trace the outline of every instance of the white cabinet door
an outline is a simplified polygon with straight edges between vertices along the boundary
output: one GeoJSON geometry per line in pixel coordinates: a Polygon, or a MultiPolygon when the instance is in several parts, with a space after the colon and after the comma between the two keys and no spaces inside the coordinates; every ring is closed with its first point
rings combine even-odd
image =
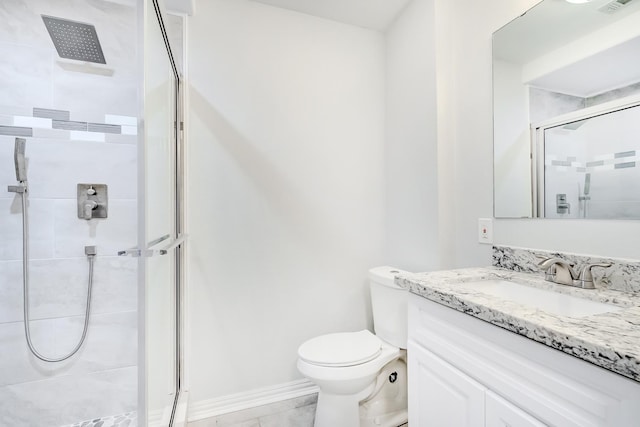
{"type": "Polygon", "coordinates": [[[522,410],[491,391],[487,391],[485,396],[486,402],[486,427],[544,427],[544,424],[522,410]]]}
{"type": "Polygon", "coordinates": [[[410,340],[408,345],[409,393],[409,425],[419,427],[440,426],[455,427],[485,427],[485,394],[486,388],[421,346],[410,340]]]}

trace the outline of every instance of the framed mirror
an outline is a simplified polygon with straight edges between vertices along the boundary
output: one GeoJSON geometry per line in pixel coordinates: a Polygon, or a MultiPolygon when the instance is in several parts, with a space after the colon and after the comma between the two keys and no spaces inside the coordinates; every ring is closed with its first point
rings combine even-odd
{"type": "Polygon", "coordinates": [[[544,0],[493,34],[494,164],[494,217],[499,218],[577,218],[600,219],[640,219],[640,0],[544,0]]]}

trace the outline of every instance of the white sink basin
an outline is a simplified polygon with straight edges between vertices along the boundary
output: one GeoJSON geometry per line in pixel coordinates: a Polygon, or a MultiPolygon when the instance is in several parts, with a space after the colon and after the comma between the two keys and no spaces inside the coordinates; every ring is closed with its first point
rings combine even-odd
{"type": "Polygon", "coordinates": [[[570,295],[558,293],[551,290],[541,289],[515,283],[504,280],[484,280],[459,284],[465,288],[514,302],[528,307],[535,308],[558,315],[570,317],[580,317],[603,313],[614,312],[622,310],[623,308],[613,305],[585,299],[570,295]]]}

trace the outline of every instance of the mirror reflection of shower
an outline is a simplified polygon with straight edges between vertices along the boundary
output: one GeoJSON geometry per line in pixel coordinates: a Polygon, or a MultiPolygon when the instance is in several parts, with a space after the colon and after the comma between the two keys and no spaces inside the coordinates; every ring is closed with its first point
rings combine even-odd
{"type": "Polygon", "coordinates": [[[89,319],[91,311],[91,297],[93,286],[93,280],[94,260],[97,253],[95,246],[85,246],[85,253],[89,262],[89,270],[83,331],[80,339],[72,351],[62,357],[49,357],[42,354],[35,348],[31,336],[30,321],[30,305],[29,301],[30,291],[29,268],[29,230],[28,207],[28,189],[26,151],[26,139],[16,137],[14,149],[14,162],[17,184],[8,186],[8,191],[21,197],[22,217],[22,265],[23,299],[24,333],[30,352],[39,359],[45,362],[61,362],[68,359],[78,352],[85,340],[88,331],[89,319]]]}
{"type": "Polygon", "coordinates": [[[640,131],[640,96],[634,96],[627,99],[564,115],[540,124],[536,127],[534,144],[538,161],[536,166],[537,186],[537,203],[539,215],[549,218],[640,219],[640,146],[636,138],[640,131]]]}

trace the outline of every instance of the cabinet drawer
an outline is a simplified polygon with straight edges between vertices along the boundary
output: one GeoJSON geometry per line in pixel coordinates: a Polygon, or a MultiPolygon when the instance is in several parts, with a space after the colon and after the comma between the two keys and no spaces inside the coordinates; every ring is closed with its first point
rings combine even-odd
{"type": "Polygon", "coordinates": [[[421,346],[409,340],[408,347],[409,397],[409,425],[422,426],[473,427],[485,427],[485,405],[484,396],[486,388],[477,382],[421,346]]]}

